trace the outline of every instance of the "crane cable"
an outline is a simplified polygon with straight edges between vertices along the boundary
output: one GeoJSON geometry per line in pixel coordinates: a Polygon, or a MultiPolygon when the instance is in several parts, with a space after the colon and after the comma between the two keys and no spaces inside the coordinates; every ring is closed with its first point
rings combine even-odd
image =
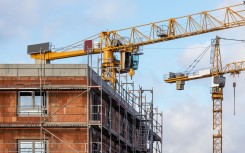
{"type": "Polygon", "coordinates": [[[82,47],[85,40],[91,39],[95,39],[99,37],[99,34],[96,34],[87,38],[76,42],[66,46],[65,47],[55,48],[54,49],[55,52],[62,51],[62,52],[70,50],[76,48],[82,47]]]}
{"type": "Polygon", "coordinates": [[[228,40],[236,41],[245,42],[245,40],[234,39],[226,38],[219,37],[219,39],[228,40]]]}
{"type": "MultiPolygon", "coordinates": [[[[193,61],[194,62],[190,64],[185,71],[182,72],[184,73],[186,73],[184,74],[189,75],[191,72],[196,66],[204,56],[210,48],[212,46],[210,43],[210,45],[206,47],[204,51],[193,61]]],[[[238,41],[242,42],[243,44],[245,41],[245,40],[234,39],[226,38],[219,37],[219,39],[227,40],[238,41]]],[[[235,89],[236,84],[233,84],[233,85],[235,89]]],[[[234,98],[234,104],[235,102],[235,97],[234,98]]],[[[235,103],[234,106],[235,108],[235,103]]],[[[235,92],[234,95],[235,96],[235,92]]],[[[234,113],[235,115],[235,112],[234,113]]]]}
{"type": "MultiPolygon", "coordinates": [[[[193,62],[193,64],[192,62],[184,72],[190,72],[186,74],[188,74],[193,70],[203,57],[212,45],[210,44],[209,46],[205,48],[205,49],[193,62]]],[[[236,41],[245,42],[245,40],[233,39],[219,37],[219,39],[228,40],[236,41]]]]}
{"type": "MultiPolygon", "coordinates": [[[[236,85],[236,81],[234,81],[235,77],[235,75],[233,75],[233,87],[234,91],[233,92],[234,96],[233,94],[234,106],[234,115],[235,117],[236,105],[236,89],[235,91],[236,85]]],[[[219,39],[227,40],[236,41],[245,42],[245,40],[234,39],[226,38],[219,37],[219,39]]]]}
{"type": "Polygon", "coordinates": [[[234,94],[234,117],[235,115],[235,107],[236,109],[235,104],[236,104],[235,101],[235,93],[236,83],[237,82],[233,81],[234,94]]]}
{"type": "Polygon", "coordinates": [[[196,66],[204,56],[210,48],[212,46],[210,45],[207,47],[206,47],[204,51],[200,54],[198,56],[187,68],[184,72],[187,76],[196,66]]]}

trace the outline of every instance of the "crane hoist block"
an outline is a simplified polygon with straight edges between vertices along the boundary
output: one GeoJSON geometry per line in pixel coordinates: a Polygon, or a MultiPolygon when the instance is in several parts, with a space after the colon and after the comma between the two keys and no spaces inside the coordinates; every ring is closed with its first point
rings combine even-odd
{"type": "Polygon", "coordinates": [[[176,90],[184,90],[185,81],[176,81],[176,90]]]}

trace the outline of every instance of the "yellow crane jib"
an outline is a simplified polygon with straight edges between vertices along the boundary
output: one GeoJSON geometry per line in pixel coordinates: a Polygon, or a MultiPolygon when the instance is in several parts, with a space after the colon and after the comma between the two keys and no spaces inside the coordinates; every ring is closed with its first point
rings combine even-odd
{"type": "MultiPolygon", "coordinates": [[[[220,30],[237,27],[245,25],[245,13],[244,4],[240,4],[207,11],[203,11],[199,13],[189,15],[150,23],[122,29],[103,32],[100,33],[78,42],[68,46],[68,48],[58,50],[54,52],[49,49],[41,54],[38,52],[33,51],[28,52],[33,59],[40,60],[44,60],[48,61],[53,60],[78,56],[83,56],[88,54],[83,49],[74,50],[74,47],[70,46],[78,46],[80,47],[84,45],[83,42],[86,40],[93,40],[94,43],[98,43],[99,47],[94,47],[92,51],[89,52],[89,54],[96,54],[101,53],[103,54],[103,61],[102,66],[107,73],[102,73],[103,77],[105,80],[114,82],[116,78],[116,73],[128,73],[132,76],[134,74],[134,70],[137,70],[139,61],[140,49],[143,46],[157,43],[196,35],[210,32],[220,30]],[[115,52],[120,52],[119,57],[117,60],[114,55],[115,52]]],[[[36,50],[40,52],[40,49],[36,50]]]]}
{"type": "MultiPolygon", "coordinates": [[[[205,70],[196,71],[194,72],[189,74],[179,73],[175,73],[171,72],[167,75],[165,75],[165,77],[164,81],[167,83],[178,83],[184,85],[185,83],[185,81],[198,80],[196,79],[207,78],[211,77],[215,74],[211,72],[211,69],[207,69],[205,70]]],[[[227,64],[226,65],[223,69],[223,71],[218,73],[218,77],[219,76],[226,74],[230,74],[232,75],[236,74],[240,74],[241,71],[245,71],[245,61],[238,61],[240,62],[235,62],[227,64]]],[[[180,88],[182,87],[177,87],[180,88]]],[[[183,87],[182,90],[184,89],[183,87]]],[[[180,90],[182,89],[177,89],[180,90]]]]}

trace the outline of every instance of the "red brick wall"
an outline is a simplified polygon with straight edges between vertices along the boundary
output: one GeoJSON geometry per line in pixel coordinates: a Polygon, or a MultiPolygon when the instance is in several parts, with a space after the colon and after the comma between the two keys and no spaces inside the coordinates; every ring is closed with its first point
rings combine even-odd
{"type": "MultiPolygon", "coordinates": [[[[48,104],[47,102],[48,115],[55,113],[53,116],[48,119],[48,122],[87,122],[87,95],[86,93],[81,96],[70,103],[65,107],[60,109],[64,105],[68,102],[72,100],[84,91],[49,91],[48,94],[48,104]],[[59,108],[60,110],[56,113],[59,108]]],[[[40,116],[34,117],[27,116],[25,117],[21,116],[21,117],[17,115],[16,110],[17,112],[17,101],[18,97],[16,91],[2,91],[0,94],[0,123],[40,123],[40,116]]],[[[3,78],[0,78],[0,87],[13,87],[11,86],[18,87],[38,87],[39,81],[39,77],[19,77],[21,78],[13,77],[7,77],[3,78]]],[[[50,77],[45,80],[46,84],[57,85],[67,85],[65,84],[74,85],[82,85],[86,83],[86,79],[82,77],[50,77]]]]}
{"type": "Polygon", "coordinates": [[[0,92],[0,122],[15,122],[16,120],[16,92],[14,91],[12,92],[0,92]]]}
{"type": "Polygon", "coordinates": [[[49,92],[48,109],[49,114],[54,114],[52,113],[57,112],[47,121],[52,122],[87,122],[87,112],[88,114],[87,107],[87,94],[84,94],[78,98],[73,101],[72,100],[76,97],[81,94],[82,91],[61,91],[57,92],[53,91],[51,92],[49,92]],[[67,106],[62,108],[67,102],[70,102],[67,106]]]}
{"type": "MultiPolygon", "coordinates": [[[[36,129],[7,129],[2,129],[4,130],[0,130],[0,152],[7,152],[5,153],[18,151],[18,140],[40,140],[40,130],[36,129]]],[[[87,129],[47,129],[51,132],[74,149],[80,152],[87,152],[88,147],[87,144],[87,129]]],[[[45,137],[47,141],[48,147],[48,151],[51,152],[58,152],[56,153],[63,151],[72,151],[72,149],[58,139],[52,135],[46,132],[45,137]]],[[[44,139],[44,135],[42,135],[43,137],[44,139]]]]}
{"type": "MultiPolygon", "coordinates": [[[[40,78],[38,77],[0,77],[0,85],[1,89],[3,87],[39,87],[40,85],[40,78]]],[[[42,83],[48,85],[85,85],[87,84],[87,80],[86,77],[45,77],[42,83]]]]}

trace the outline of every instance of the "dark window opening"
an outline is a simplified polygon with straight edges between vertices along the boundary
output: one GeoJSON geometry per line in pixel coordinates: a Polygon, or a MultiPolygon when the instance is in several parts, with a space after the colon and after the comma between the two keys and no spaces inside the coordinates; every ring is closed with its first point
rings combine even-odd
{"type": "Polygon", "coordinates": [[[101,107],[99,101],[100,103],[98,95],[94,93],[92,93],[91,96],[92,100],[90,101],[92,101],[91,110],[92,111],[91,114],[92,120],[100,120],[101,116],[100,115],[101,111],[101,107]]]}

